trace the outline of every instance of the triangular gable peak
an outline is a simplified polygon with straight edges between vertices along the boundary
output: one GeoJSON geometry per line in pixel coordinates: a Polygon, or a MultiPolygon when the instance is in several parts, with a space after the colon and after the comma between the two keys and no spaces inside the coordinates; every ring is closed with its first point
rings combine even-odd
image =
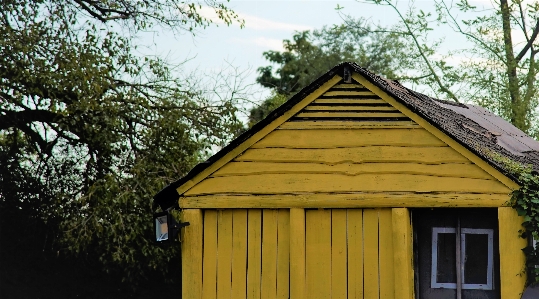
{"type": "Polygon", "coordinates": [[[288,207],[294,206],[332,207],[336,205],[344,207],[407,206],[444,206],[451,200],[454,206],[501,206],[508,200],[512,182],[488,164],[373,85],[358,74],[353,74],[354,80],[345,83],[340,77],[336,76],[305,97],[234,148],[177,189],[182,196],[180,207],[288,207]]]}
{"type": "Polygon", "coordinates": [[[309,104],[302,110],[279,128],[283,129],[290,128],[304,129],[313,128],[340,128],[388,126],[417,126],[412,120],[404,115],[397,109],[365,87],[353,80],[349,83],[339,82],[309,104]]]}

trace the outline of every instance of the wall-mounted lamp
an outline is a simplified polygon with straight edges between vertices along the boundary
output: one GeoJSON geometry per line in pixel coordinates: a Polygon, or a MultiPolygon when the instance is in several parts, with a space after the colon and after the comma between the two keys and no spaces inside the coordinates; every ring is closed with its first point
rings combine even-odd
{"type": "Polygon", "coordinates": [[[175,220],[173,215],[168,211],[153,214],[154,224],[154,231],[155,233],[154,240],[159,243],[166,242],[172,242],[177,239],[180,228],[184,227],[189,225],[189,222],[181,222],[179,223],[175,220]]]}
{"type": "Polygon", "coordinates": [[[158,243],[171,243],[176,240],[178,240],[177,236],[181,227],[189,226],[189,222],[177,222],[171,212],[175,209],[179,209],[178,201],[179,197],[174,186],[168,185],[154,196],[154,200],[153,204],[154,210],[159,206],[163,212],[156,213],[153,215],[154,231],[154,241],[158,243]]]}

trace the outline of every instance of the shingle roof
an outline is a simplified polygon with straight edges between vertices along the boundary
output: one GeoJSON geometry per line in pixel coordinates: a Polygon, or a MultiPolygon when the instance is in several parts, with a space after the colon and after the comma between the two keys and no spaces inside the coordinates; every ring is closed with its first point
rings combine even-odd
{"type": "Polygon", "coordinates": [[[395,81],[386,79],[370,72],[351,62],[350,66],[372,83],[391,95],[398,101],[458,142],[509,177],[516,180],[505,165],[501,164],[492,157],[491,153],[496,153],[502,156],[521,163],[532,166],[533,170],[539,172],[539,143],[507,121],[482,107],[474,105],[457,103],[439,100],[409,89],[395,81]]]}
{"type": "Polygon", "coordinates": [[[167,207],[172,206],[177,199],[174,195],[175,189],[189,180],[288,110],[335,75],[343,75],[345,69],[358,73],[370,82],[393,97],[398,101],[468,149],[510,178],[517,180],[505,166],[493,158],[491,153],[496,153],[502,156],[524,164],[531,165],[534,171],[539,172],[539,143],[511,124],[500,117],[479,106],[442,101],[408,89],[396,81],[386,79],[371,72],[354,63],[345,62],[336,66],[296,94],[289,100],[271,113],[263,120],[241,135],[206,161],[195,166],[187,175],[166,187],[154,197],[155,203],[167,207]]]}

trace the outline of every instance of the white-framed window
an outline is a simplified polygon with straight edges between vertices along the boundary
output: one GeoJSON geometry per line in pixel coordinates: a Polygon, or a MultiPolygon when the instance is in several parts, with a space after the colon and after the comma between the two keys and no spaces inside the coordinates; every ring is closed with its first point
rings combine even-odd
{"type": "Polygon", "coordinates": [[[432,227],[432,249],[431,288],[438,288],[457,289],[457,271],[460,271],[461,287],[465,289],[493,290],[493,288],[494,234],[493,229],[482,229],[460,228],[460,240],[457,241],[457,233],[456,228],[448,227],[432,227]],[[457,256],[458,251],[460,254],[460,260],[457,256]]]}

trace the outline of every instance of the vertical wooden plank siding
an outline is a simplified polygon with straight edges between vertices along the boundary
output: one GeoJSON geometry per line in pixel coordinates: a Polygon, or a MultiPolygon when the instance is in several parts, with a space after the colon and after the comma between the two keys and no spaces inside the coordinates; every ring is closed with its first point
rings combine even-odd
{"type": "Polygon", "coordinates": [[[205,210],[204,215],[204,239],[203,262],[203,279],[202,298],[207,299],[211,299],[216,298],[216,291],[217,259],[217,211],[213,210],[205,210]]]}
{"type": "Polygon", "coordinates": [[[501,298],[506,299],[520,299],[523,292],[526,281],[525,262],[525,256],[521,249],[527,246],[526,239],[520,238],[519,230],[523,230],[522,224],[523,220],[512,207],[500,207],[498,210],[499,234],[500,273],[501,293],[501,298]]]}
{"type": "MultiPolygon", "coordinates": [[[[271,299],[275,298],[286,299],[326,298],[341,299],[354,298],[413,299],[413,279],[410,217],[407,209],[329,209],[307,210],[294,208],[292,209],[241,209],[205,210],[203,216],[201,210],[184,210],[184,221],[192,221],[192,229],[198,223],[199,242],[184,243],[182,250],[185,262],[183,269],[185,286],[182,293],[186,299],[271,299]],[[189,257],[200,260],[197,267],[189,257]]],[[[182,238],[197,234],[196,229],[183,231],[182,238]]]]}
{"type": "Polygon", "coordinates": [[[290,259],[289,261],[290,251],[289,249],[290,245],[290,237],[289,239],[290,231],[290,214],[288,209],[278,209],[277,243],[277,299],[289,299],[289,269],[290,259]]]}
{"type": "Polygon", "coordinates": [[[305,210],[301,208],[291,208],[290,211],[290,299],[305,299],[305,224],[305,210]]]}
{"type": "Polygon", "coordinates": [[[308,210],[306,213],[306,278],[307,298],[331,298],[331,210],[308,210]]]}
{"type": "Polygon", "coordinates": [[[191,223],[190,225],[182,229],[181,243],[182,271],[182,298],[187,299],[201,299],[202,295],[202,265],[203,261],[202,256],[203,245],[202,241],[203,235],[203,219],[202,210],[198,209],[188,209],[182,211],[181,217],[182,221],[191,223]]]}
{"type": "Polygon", "coordinates": [[[348,299],[363,299],[363,219],[362,210],[358,209],[349,209],[347,212],[347,222],[348,254],[347,252],[348,260],[348,299]]]}
{"type": "Polygon", "coordinates": [[[232,257],[232,209],[218,210],[218,230],[217,253],[217,299],[231,299],[231,277],[232,271],[231,267],[232,257]]]}
{"type": "Polygon", "coordinates": [[[379,255],[380,287],[380,299],[392,299],[396,298],[395,295],[394,273],[393,248],[392,219],[392,214],[391,209],[379,209],[379,255]]]}
{"type": "Polygon", "coordinates": [[[332,209],[331,226],[331,299],[347,299],[347,221],[347,211],[344,209],[332,209]]]}
{"type": "Polygon", "coordinates": [[[233,211],[233,217],[232,228],[233,232],[232,239],[232,283],[231,298],[236,299],[246,299],[247,261],[247,210],[242,209],[233,211]]]}
{"type": "Polygon", "coordinates": [[[261,299],[274,299],[276,296],[277,272],[277,216],[278,210],[272,209],[263,209],[262,232],[262,264],[261,287],[261,299]]]}
{"type": "Polygon", "coordinates": [[[394,256],[394,271],[395,293],[395,298],[404,299],[413,299],[414,286],[413,273],[412,248],[412,234],[409,210],[406,208],[392,208],[392,215],[393,246],[394,256]]]}
{"type": "Polygon", "coordinates": [[[379,298],[379,266],[378,237],[378,209],[363,209],[364,233],[364,294],[365,298],[374,299],[379,298]]]}
{"type": "Polygon", "coordinates": [[[260,299],[261,293],[261,262],[262,256],[261,258],[262,249],[261,251],[262,214],[261,210],[252,210],[248,210],[248,257],[247,280],[247,299],[260,299]]]}

